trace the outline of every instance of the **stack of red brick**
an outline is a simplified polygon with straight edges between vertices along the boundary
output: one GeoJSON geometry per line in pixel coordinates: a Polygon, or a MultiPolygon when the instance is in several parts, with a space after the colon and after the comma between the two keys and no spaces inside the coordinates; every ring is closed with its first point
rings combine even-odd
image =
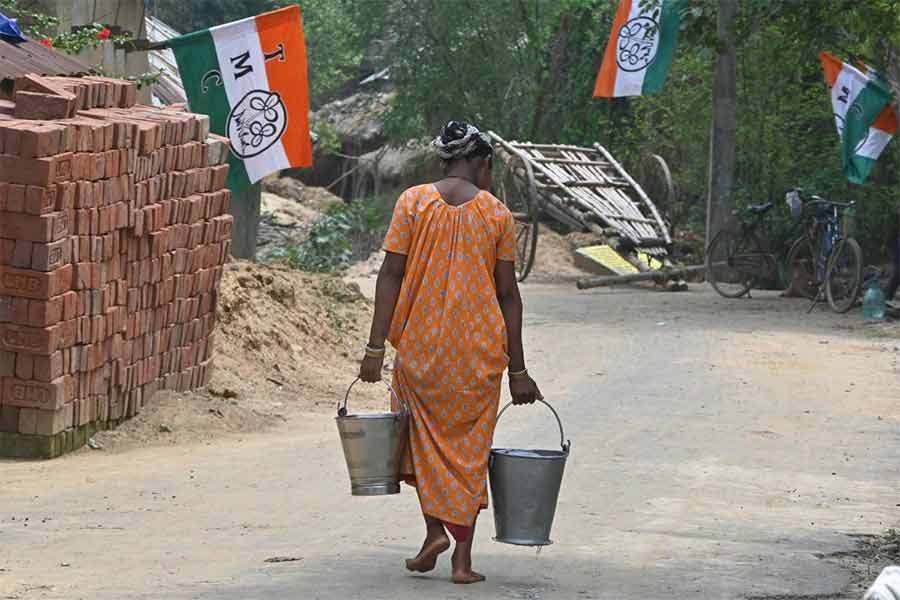
{"type": "Polygon", "coordinates": [[[136,106],[133,83],[106,79],[47,79],[30,76],[16,82],[15,107],[0,114],[0,436],[53,436],[94,423],[98,428],[136,414],[153,393],[162,388],[183,390],[203,385],[209,378],[218,286],[229,251],[232,219],[227,213],[230,193],[225,189],[227,141],[209,134],[209,118],[178,110],[136,106]]]}

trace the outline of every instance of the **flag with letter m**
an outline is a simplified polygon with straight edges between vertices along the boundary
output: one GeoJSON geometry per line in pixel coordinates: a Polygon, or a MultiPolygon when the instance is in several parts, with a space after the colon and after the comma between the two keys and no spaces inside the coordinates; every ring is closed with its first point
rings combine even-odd
{"type": "Polygon", "coordinates": [[[309,101],[306,52],[300,7],[294,6],[175,38],[169,42],[175,54],[191,110],[209,115],[213,132],[228,138],[231,146],[228,188],[237,193],[268,175],[283,169],[312,165],[312,145],[309,128],[309,101]]]}

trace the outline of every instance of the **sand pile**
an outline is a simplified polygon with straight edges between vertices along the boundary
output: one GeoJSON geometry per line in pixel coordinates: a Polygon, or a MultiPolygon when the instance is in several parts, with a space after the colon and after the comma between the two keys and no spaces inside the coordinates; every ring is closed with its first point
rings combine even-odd
{"type": "MultiPolygon", "coordinates": [[[[110,451],[148,443],[173,443],[210,438],[225,432],[255,432],[303,414],[332,412],[358,371],[361,350],[368,336],[372,305],[354,285],[332,276],[305,273],[245,262],[228,264],[223,277],[218,311],[219,325],[215,335],[215,355],[212,381],[207,389],[183,394],[163,393],[139,416],[116,430],[98,435],[98,440],[110,451]]],[[[387,397],[382,387],[361,385],[354,389],[353,408],[386,409],[387,397]]]]}

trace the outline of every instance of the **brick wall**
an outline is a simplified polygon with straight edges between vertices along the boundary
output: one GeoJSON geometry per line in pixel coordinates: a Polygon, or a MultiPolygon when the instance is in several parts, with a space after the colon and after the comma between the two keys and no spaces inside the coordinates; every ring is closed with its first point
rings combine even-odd
{"type": "Polygon", "coordinates": [[[227,141],[209,134],[209,118],[176,109],[160,109],[136,105],[134,84],[102,78],[74,79],[28,77],[15,82],[15,102],[0,105],[0,456],[54,456],[82,445],[92,433],[136,414],[160,388],[184,390],[204,385],[210,376],[218,287],[229,252],[232,218],[227,214],[230,196],[225,188],[227,141]]]}

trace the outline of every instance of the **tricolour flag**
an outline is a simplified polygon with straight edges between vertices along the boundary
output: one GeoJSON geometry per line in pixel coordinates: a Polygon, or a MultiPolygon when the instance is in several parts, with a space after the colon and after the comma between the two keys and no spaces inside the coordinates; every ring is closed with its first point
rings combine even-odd
{"type": "Polygon", "coordinates": [[[294,5],[280,10],[186,35],[169,41],[175,55],[192,111],[210,115],[212,132],[228,137],[231,143],[230,168],[228,186],[232,191],[240,191],[271,173],[288,168],[312,165],[312,146],[308,124],[309,102],[306,53],[300,8],[294,5]]]}
{"type": "Polygon", "coordinates": [[[819,56],[831,91],[832,107],[838,132],[841,139],[842,149],[843,170],[849,181],[860,184],[866,180],[874,164],[897,130],[898,120],[896,113],[890,106],[891,94],[887,85],[873,70],[866,69],[866,73],[822,51],[819,56]]]}
{"type": "Polygon", "coordinates": [[[685,0],[620,0],[600,70],[597,76],[593,97],[610,97],[633,96],[657,92],[663,88],[673,56],[680,24],[680,11],[685,0]]]}

